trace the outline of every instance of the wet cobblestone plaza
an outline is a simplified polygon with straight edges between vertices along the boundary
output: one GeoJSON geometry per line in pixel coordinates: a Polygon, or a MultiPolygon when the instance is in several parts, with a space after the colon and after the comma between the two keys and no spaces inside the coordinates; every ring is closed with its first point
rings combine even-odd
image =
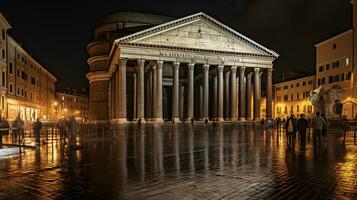
{"type": "Polygon", "coordinates": [[[348,133],[345,142],[342,131],[330,130],[326,142],[315,145],[309,133],[306,148],[300,147],[299,140],[288,146],[284,133],[237,126],[233,124],[226,124],[221,126],[189,125],[147,125],[140,126],[130,125],[93,133],[86,128],[82,129],[78,139],[81,149],[74,151],[65,150],[56,142],[41,146],[40,150],[28,149],[21,156],[17,154],[0,157],[0,199],[299,199],[357,199],[357,146],[352,133],[348,133]]]}

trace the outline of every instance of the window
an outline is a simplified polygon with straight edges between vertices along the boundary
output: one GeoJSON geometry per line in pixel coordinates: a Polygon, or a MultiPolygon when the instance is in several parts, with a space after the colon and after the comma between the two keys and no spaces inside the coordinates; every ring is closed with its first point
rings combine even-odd
{"type": "Polygon", "coordinates": [[[299,112],[299,105],[297,105],[297,112],[299,112]]]}
{"type": "Polygon", "coordinates": [[[326,70],[329,70],[330,68],[330,64],[327,64],[326,66],[326,70]]]}
{"type": "Polygon", "coordinates": [[[293,101],[293,94],[291,94],[291,101],[293,101]]]}
{"type": "Polygon", "coordinates": [[[351,72],[348,72],[346,75],[346,80],[350,80],[351,78],[351,72]]]}
{"type": "Polygon", "coordinates": [[[322,78],[321,80],[321,84],[325,84],[325,78],[322,78]]]}
{"type": "Polygon", "coordinates": [[[299,100],[299,93],[297,93],[297,100],[299,100]]]}
{"type": "Polygon", "coordinates": [[[324,66],[320,66],[319,68],[319,72],[323,72],[324,70],[324,66]]]}
{"type": "Polygon", "coordinates": [[[329,82],[330,84],[333,83],[333,76],[329,76],[329,82]]]}
{"type": "Polygon", "coordinates": [[[277,101],[280,102],[281,100],[281,96],[277,96],[277,101]]]}
{"type": "Polygon", "coordinates": [[[32,85],[36,85],[36,79],[33,77],[31,77],[31,83],[32,85]]]}
{"type": "Polygon", "coordinates": [[[345,73],[342,73],[341,76],[341,81],[344,81],[345,79],[345,73]]]}
{"type": "Polygon", "coordinates": [[[339,75],[335,75],[335,79],[334,82],[339,82],[339,75]]]}
{"type": "Polygon", "coordinates": [[[308,84],[311,85],[312,85],[312,80],[308,81],[308,84]]]}
{"type": "Polygon", "coordinates": [[[346,58],[345,61],[345,65],[348,66],[349,66],[349,58],[346,58]]]}
{"type": "Polygon", "coordinates": [[[280,91],[281,89],[281,87],[277,87],[276,90],[276,91],[280,91]]]}
{"type": "Polygon", "coordinates": [[[293,112],[294,108],[293,110],[293,105],[291,105],[291,109],[290,112],[293,113],[294,111],[293,112]]]}
{"type": "Polygon", "coordinates": [[[332,47],[334,51],[337,47],[338,46],[334,43],[332,47]]]}
{"type": "Polygon", "coordinates": [[[5,59],[5,49],[2,49],[2,58],[5,59]]]}
{"type": "Polygon", "coordinates": [[[339,61],[334,61],[332,64],[332,68],[338,68],[339,66],[339,61]]]}
{"type": "Polygon", "coordinates": [[[14,92],[13,91],[13,85],[11,83],[9,86],[10,93],[14,92]]]}
{"type": "Polygon", "coordinates": [[[306,84],[305,80],[303,83],[303,86],[307,85],[306,84]]]}
{"type": "Polygon", "coordinates": [[[284,86],[284,89],[288,89],[288,86],[284,86]]]}
{"type": "Polygon", "coordinates": [[[5,40],[6,38],[6,33],[4,29],[2,29],[2,39],[5,40]]]}
{"type": "Polygon", "coordinates": [[[285,113],[289,112],[287,110],[287,106],[285,106],[284,114],[285,113]]]}
{"type": "Polygon", "coordinates": [[[297,82],[296,87],[299,87],[299,83],[298,84],[297,82]]]}
{"type": "Polygon", "coordinates": [[[291,86],[292,89],[294,87],[292,83],[291,86]]]}
{"type": "Polygon", "coordinates": [[[284,101],[288,101],[288,95],[284,95],[284,101]]]}
{"type": "Polygon", "coordinates": [[[13,72],[13,66],[12,62],[9,62],[9,73],[12,74],[13,72]]]}

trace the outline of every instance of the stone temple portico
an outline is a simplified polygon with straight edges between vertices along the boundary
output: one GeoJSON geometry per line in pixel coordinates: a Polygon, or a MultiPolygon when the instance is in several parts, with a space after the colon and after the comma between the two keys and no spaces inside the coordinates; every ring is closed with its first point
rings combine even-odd
{"type": "Polygon", "coordinates": [[[108,89],[109,98],[108,105],[108,119],[114,123],[124,123],[130,120],[161,122],[165,119],[176,121],[194,120],[243,121],[260,120],[261,85],[266,84],[267,105],[266,112],[267,119],[272,117],[272,62],[278,57],[277,53],[262,46],[221,23],[204,13],[199,13],[182,18],[166,22],[117,39],[113,43],[109,56],[106,70],[99,72],[91,72],[87,74],[88,80],[107,80],[109,84],[108,89]],[[261,82],[261,75],[266,76],[266,83],[261,82]],[[250,102],[252,95],[254,100],[253,108],[250,102]]]}

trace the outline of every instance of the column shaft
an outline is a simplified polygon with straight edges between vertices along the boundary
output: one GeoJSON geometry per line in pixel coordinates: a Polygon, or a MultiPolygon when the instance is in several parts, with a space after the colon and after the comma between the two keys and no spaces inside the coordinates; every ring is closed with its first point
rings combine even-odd
{"type": "Polygon", "coordinates": [[[191,120],[193,117],[193,113],[194,105],[193,107],[194,101],[194,91],[193,93],[194,85],[194,64],[192,63],[191,62],[188,66],[188,71],[187,75],[188,80],[187,87],[187,120],[191,120]]]}
{"type": "Polygon", "coordinates": [[[217,75],[215,75],[213,79],[213,109],[212,116],[213,120],[216,120],[217,118],[217,75]]]}
{"type": "Polygon", "coordinates": [[[139,121],[143,122],[145,121],[144,115],[145,103],[144,82],[144,74],[145,60],[138,60],[138,68],[137,87],[137,116],[136,116],[139,121]]]}
{"type": "Polygon", "coordinates": [[[127,122],[127,112],[126,95],[127,97],[126,88],[126,67],[127,59],[123,58],[121,58],[120,62],[120,66],[118,66],[118,76],[117,78],[118,84],[117,92],[118,90],[117,96],[118,94],[117,104],[118,102],[117,109],[117,116],[116,121],[119,123],[123,123],[127,122]]]}
{"type": "Polygon", "coordinates": [[[249,73],[248,73],[246,77],[247,77],[246,80],[246,118],[247,120],[251,120],[251,91],[252,87],[251,89],[251,84],[252,72],[251,72],[249,73]]]}
{"type": "Polygon", "coordinates": [[[237,67],[236,66],[232,66],[231,68],[230,81],[230,116],[230,120],[235,121],[237,118],[237,88],[236,75],[236,71],[237,67]]]}
{"type": "Polygon", "coordinates": [[[179,67],[180,63],[176,62],[174,62],[173,65],[173,81],[172,98],[172,121],[174,122],[179,121],[179,67]]]}
{"type": "Polygon", "coordinates": [[[229,88],[230,78],[230,71],[228,71],[223,75],[225,75],[224,78],[224,116],[225,120],[229,120],[230,116],[230,92],[229,88]]]}
{"type": "Polygon", "coordinates": [[[137,119],[137,77],[136,73],[133,73],[133,100],[132,98],[133,102],[133,121],[136,121],[137,119]]]}
{"type": "Polygon", "coordinates": [[[259,121],[260,119],[260,113],[261,95],[261,90],[260,79],[260,75],[259,68],[255,68],[254,71],[254,119],[255,121],[259,121]]]}
{"type": "Polygon", "coordinates": [[[217,101],[218,99],[217,106],[218,110],[217,111],[217,120],[220,121],[224,121],[223,116],[223,101],[224,97],[223,90],[223,72],[224,66],[221,65],[217,67],[218,75],[218,92],[217,101]]]}
{"type": "Polygon", "coordinates": [[[184,120],[184,85],[182,84],[180,85],[180,89],[179,93],[180,91],[179,102],[179,116],[182,121],[184,120]]]}
{"type": "Polygon", "coordinates": [[[157,69],[156,65],[153,65],[152,68],[152,97],[151,95],[152,103],[152,108],[151,106],[152,112],[152,121],[153,121],[156,115],[156,99],[157,93],[156,89],[158,88],[156,88],[157,82],[157,72],[156,67],[157,69]]]}
{"type": "Polygon", "coordinates": [[[268,119],[272,119],[272,74],[273,70],[274,69],[271,68],[267,69],[267,83],[266,104],[266,118],[268,119]]]}
{"type": "Polygon", "coordinates": [[[203,64],[203,111],[202,116],[203,120],[208,120],[209,116],[209,65],[205,64],[204,66],[203,64]]]}
{"type": "Polygon", "coordinates": [[[244,121],[246,117],[245,108],[245,87],[244,89],[245,82],[244,84],[245,76],[245,67],[240,67],[239,74],[239,117],[241,121],[244,121]]]}
{"type": "Polygon", "coordinates": [[[161,122],[163,121],[162,116],[162,73],[163,61],[157,61],[156,76],[156,94],[155,99],[156,97],[155,104],[155,121],[157,122],[161,122]]]}

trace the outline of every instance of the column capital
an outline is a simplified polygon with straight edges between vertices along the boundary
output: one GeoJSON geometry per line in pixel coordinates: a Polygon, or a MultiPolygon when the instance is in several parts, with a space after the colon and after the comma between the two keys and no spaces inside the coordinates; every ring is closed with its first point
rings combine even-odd
{"type": "Polygon", "coordinates": [[[143,59],[137,59],[137,61],[138,67],[143,68],[145,65],[145,60],[143,59]]]}
{"type": "Polygon", "coordinates": [[[273,68],[267,68],[267,72],[273,72],[273,68]]]}
{"type": "Polygon", "coordinates": [[[189,63],[188,66],[188,70],[191,71],[192,70],[193,72],[194,68],[194,65],[196,64],[192,63],[189,63]]]}
{"type": "Polygon", "coordinates": [[[223,72],[224,66],[222,65],[218,65],[217,68],[218,72],[221,73],[223,72]]]}
{"type": "Polygon", "coordinates": [[[255,67],[254,70],[255,74],[256,73],[260,71],[260,68],[259,67],[255,67]]]}
{"type": "Polygon", "coordinates": [[[241,73],[243,72],[244,73],[245,72],[245,68],[247,67],[241,66],[240,65],[239,69],[241,73]]]}
{"type": "Polygon", "coordinates": [[[162,69],[163,65],[163,61],[157,61],[156,64],[157,62],[157,67],[158,69],[162,69]]]}
{"type": "Polygon", "coordinates": [[[151,66],[152,70],[156,70],[157,66],[156,64],[151,66]]]}
{"type": "Polygon", "coordinates": [[[126,65],[127,61],[128,61],[128,58],[120,58],[120,65],[126,65]]]}
{"type": "Polygon", "coordinates": [[[210,65],[208,64],[204,64],[203,67],[204,70],[207,71],[209,70],[210,65]]]}
{"type": "Polygon", "coordinates": [[[238,66],[231,66],[231,71],[232,73],[236,73],[237,67],[238,66]]]}
{"type": "Polygon", "coordinates": [[[180,62],[175,62],[177,61],[173,62],[173,66],[176,71],[179,67],[180,65],[180,62]]]}
{"type": "Polygon", "coordinates": [[[137,77],[136,73],[131,74],[133,75],[133,79],[136,79],[136,75],[137,77]]]}

